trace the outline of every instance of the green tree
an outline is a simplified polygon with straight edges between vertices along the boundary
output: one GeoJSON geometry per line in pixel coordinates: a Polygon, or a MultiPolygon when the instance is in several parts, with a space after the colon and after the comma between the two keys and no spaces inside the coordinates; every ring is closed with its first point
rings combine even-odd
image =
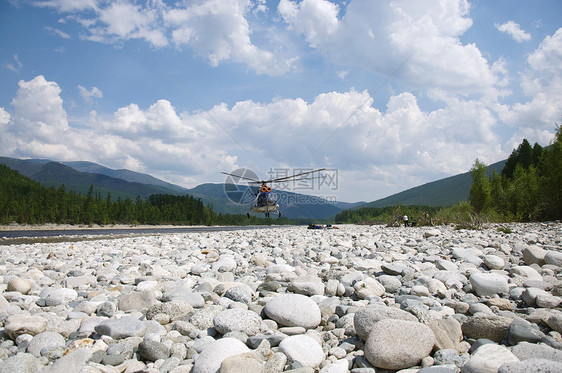
{"type": "Polygon", "coordinates": [[[541,175],[540,180],[541,200],[543,207],[544,219],[562,219],[562,126],[557,126],[555,138],[551,146],[545,149],[539,166],[541,175]]]}
{"type": "Polygon", "coordinates": [[[489,206],[490,202],[490,196],[491,188],[489,179],[487,175],[487,166],[477,159],[470,171],[473,180],[469,194],[469,200],[476,213],[479,213],[489,206]]]}
{"type": "Polygon", "coordinates": [[[497,212],[501,214],[507,210],[507,202],[506,183],[507,179],[498,174],[494,171],[490,180],[490,206],[497,212]]]}

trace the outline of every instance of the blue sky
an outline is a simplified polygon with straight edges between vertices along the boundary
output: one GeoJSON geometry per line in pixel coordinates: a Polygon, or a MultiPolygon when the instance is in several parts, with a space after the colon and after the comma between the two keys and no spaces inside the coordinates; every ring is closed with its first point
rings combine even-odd
{"type": "Polygon", "coordinates": [[[285,171],[325,167],[337,171],[338,187],[299,191],[333,197],[343,201],[374,200],[421,184],[469,170],[476,158],[489,164],[504,159],[523,138],[547,146],[562,115],[562,2],[557,0],[519,1],[515,0],[482,1],[359,0],[341,1],[315,0],[200,0],[188,1],[16,0],[0,2],[0,155],[23,158],[46,158],[63,161],[90,160],[112,168],[129,168],[190,188],[205,182],[224,182],[221,172],[247,167],[264,177],[285,171]]]}

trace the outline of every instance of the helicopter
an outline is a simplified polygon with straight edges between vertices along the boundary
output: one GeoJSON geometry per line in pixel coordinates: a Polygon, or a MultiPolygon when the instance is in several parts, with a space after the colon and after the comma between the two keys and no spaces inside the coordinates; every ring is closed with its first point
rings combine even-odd
{"type": "MultiPolygon", "coordinates": [[[[276,193],[272,192],[272,188],[266,184],[273,183],[277,183],[302,180],[306,180],[308,178],[303,176],[326,170],[325,168],[304,172],[289,176],[266,180],[259,180],[252,178],[246,176],[223,172],[221,172],[222,174],[249,181],[249,184],[256,184],[260,186],[253,202],[249,212],[258,213],[264,213],[266,217],[270,217],[270,213],[276,214],[281,218],[281,213],[279,210],[278,197],[276,193]]],[[[247,213],[247,217],[250,218],[250,213],[247,213]]]]}

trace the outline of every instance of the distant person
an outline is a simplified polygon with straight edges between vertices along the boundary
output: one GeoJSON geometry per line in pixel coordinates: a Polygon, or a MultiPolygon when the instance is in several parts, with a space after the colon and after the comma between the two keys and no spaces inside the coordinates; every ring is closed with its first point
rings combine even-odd
{"type": "Polygon", "coordinates": [[[406,215],[403,216],[404,226],[407,227],[409,226],[409,223],[408,216],[406,215]]]}

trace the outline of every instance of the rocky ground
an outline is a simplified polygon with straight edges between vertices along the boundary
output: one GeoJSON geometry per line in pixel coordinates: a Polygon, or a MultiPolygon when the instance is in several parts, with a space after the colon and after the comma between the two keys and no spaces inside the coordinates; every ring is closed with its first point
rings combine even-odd
{"type": "Polygon", "coordinates": [[[343,226],[336,230],[308,230],[304,227],[287,227],[271,229],[162,235],[67,243],[0,246],[0,372],[217,372],[392,372],[562,372],[562,223],[493,225],[481,230],[455,230],[451,227],[386,228],[381,226],[343,226]]]}

